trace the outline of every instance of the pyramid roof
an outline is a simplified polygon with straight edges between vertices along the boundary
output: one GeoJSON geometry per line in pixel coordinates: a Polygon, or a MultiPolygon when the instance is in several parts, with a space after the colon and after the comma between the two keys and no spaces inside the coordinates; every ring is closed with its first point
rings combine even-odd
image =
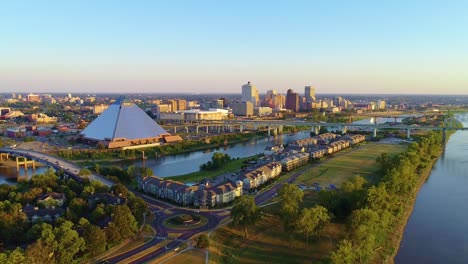
{"type": "Polygon", "coordinates": [[[170,134],[165,130],[150,117],[140,108],[129,99],[125,97],[121,97],[113,103],[99,116],[86,127],[81,133],[86,138],[97,140],[107,140],[114,141],[118,139],[132,140],[137,139],[152,138],[170,134]]]}

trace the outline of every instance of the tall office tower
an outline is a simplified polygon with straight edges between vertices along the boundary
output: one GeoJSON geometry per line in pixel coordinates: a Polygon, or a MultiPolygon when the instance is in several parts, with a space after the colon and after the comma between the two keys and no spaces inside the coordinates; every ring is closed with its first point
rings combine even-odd
{"type": "Polygon", "coordinates": [[[282,94],[278,94],[274,97],[273,102],[273,107],[271,108],[278,109],[284,109],[286,103],[286,99],[285,95],[282,94]]]}
{"type": "Polygon", "coordinates": [[[252,102],[254,106],[258,106],[259,98],[258,91],[255,86],[252,85],[249,80],[249,82],[248,83],[242,86],[242,94],[241,101],[244,102],[252,102]]]}
{"type": "Polygon", "coordinates": [[[314,98],[315,100],[315,87],[311,86],[305,86],[305,93],[304,98],[305,96],[306,101],[311,101],[309,102],[313,101],[314,98]]]}
{"type": "Polygon", "coordinates": [[[266,94],[265,100],[270,101],[268,100],[273,100],[273,99],[277,94],[276,90],[268,90],[266,94]]]}
{"type": "Polygon", "coordinates": [[[296,112],[299,111],[299,96],[296,92],[295,94],[292,89],[290,89],[287,91],[286,100],[286,109],[288,109],[296,112]]]}

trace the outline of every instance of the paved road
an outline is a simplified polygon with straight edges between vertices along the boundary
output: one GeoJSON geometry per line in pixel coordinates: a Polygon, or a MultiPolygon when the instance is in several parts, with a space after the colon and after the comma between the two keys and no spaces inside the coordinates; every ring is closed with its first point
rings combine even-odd
{"type": "MultiPolygon", "coordinates": [[[[61,158],[43,153],[30,150],[0,148],[0,152],[4,153],[8,153],[12,155],[18,155],[23,156],[31,160],[34,160],[41,163],[54,168],[57,170],[61,171],[79,181],[83,179],[79,174],[81,167],[74,163],[61,158]]],[[[89,177],[90,180],[95,180],[99,181],[109,187],[113,185],[113,182],[99,175],[95,174],[91,174],[89,177]]]]}
{"type": "Polygon", "coordinates": [[[203,216],[208,219],[208,223],[200,227],[185,231],[177,230],[173,230],[164,226],[163,223],[166,219],[176,215],[193,213],[195,209],[190,209],[173,206],[164,202],[152,198],[146,195],[134,193],[144,199],[148,205],[149,209],[153,211],[156,216],[155,220],[150,225],[156,230],[157,234],[154,238],[145,244],[115,257],[106,259],[109,263],[117,263],[126,259],[153,246],[165,243],[160,248],[129,263],[142,263],[160,256],[176,248],[181,246],[181,244],[194,235],[216,228],[223,218],[228,217],[228,216],[219,215],[226,211],[219,210],[217,211],[200,211],[196,213],[203,216]],[[167,236],[169,232],[175,232],[182,233],[177,239],[169,242],[167,242],[167,250],[165,245],[167,236]]]}

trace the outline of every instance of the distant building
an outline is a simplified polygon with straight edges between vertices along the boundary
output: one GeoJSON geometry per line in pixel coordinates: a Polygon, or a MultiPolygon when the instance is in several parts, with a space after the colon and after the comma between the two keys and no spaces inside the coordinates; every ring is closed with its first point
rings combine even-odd
{"type": "Polygon", "coordinates": [[[209,109],[208,111],[204,111],[196,109],[197,110],[188,110],[182,111],[185,120],[221,120],[227,118],[228,112],[227,110],[219,109],[209,109]]]}
{"type": "Polygon", "coordinates": [[[258,91],[255,86],[248,82],[248,83],[242,86],[242,94],[241,101],[244,102],[252,102],[253,104],[253,106],[257,106],[259,102],[259,95],[258,91]]]}
{"type": "Polygon", "coordinates": [[[386,109],[386,102],[383,100],[378,100],[377,104],[377,108],[380,110],[382,110],[386,109]]]}
{"type": "Polygon", "coordinates": [[[27,95],[27,101],[30,102],[41,102],[40,96],[39,95],[30,93],[31,94],[27,95]]]}
{"type": "Polygon", "coordinates": [[[6,132],[7,137],[14,138],[20,138],[25,137],[26,133],[26,128],[8,128],[6,132]]]}
{"type": "Polygon", "coordinates": [[[232,111],[234,115],[241,116],[253,116],[254,112],[253,110],[254,107],[252,102],[240,102],[242,103],[237,103],[233,104],[232,111]]]}
{"type": "Polygon", "coordinates": [[[41,113],[39,114],[31,114],[26,116],[27,119],[32,122],[39,123],[53,123],[57,122],[57,117],[49,117],[48,115],[41,113]]]}
{"type": "Polygon", "coordinates": [[[272,108],[270,107],[255,107],[254,110],[254,115],[259,116],[264,116],[271,115],[272,113],[272,108]]]}
{"type": "Polygon", "coordinates": [[[299,111],[299,105],[300,107],[299,100],[299,96],[296,92],[295,94],[292,89],[290,89],[287,91],[286,100],[286,108],[295,112],[299,111]]]}
{"type": "Polygon", "coordinates": [[[305,86],[305,92],[304,96],[307,102],[311,102],[315,100],[315,87],[311,86],[305,86]]]}
{"type": "Polygon", "coordinates": [[[211,106],[211,108],[215,108],[222,109],[224,108],[224,101],[223,99],[220,99],[212,101],[211,106]]]}
{"type": "Polygon", "coordinates": [[[94,105],[93,108],[93,114],[100,114],[105,111],[105,110],[109,108],[109,105],[105,104],[97,104],[99,105],[94,105]]]}

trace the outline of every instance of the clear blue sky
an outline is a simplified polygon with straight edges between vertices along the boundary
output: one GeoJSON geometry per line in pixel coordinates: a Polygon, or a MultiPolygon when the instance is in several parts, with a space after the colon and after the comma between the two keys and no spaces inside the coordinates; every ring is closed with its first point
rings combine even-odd
{"type": "Polygon", "coordinates": [[[241,84],[252,81],[262,93],[271,88],[283,92],[290,88],[302,92],[305,85],[315,85],[318,93],[407,93],[468,94],[468,1],[312,1],[203,1],[179,0],[161,1],[105,1],[101,0],[85,1],[26,1],[3,1],[0,5],[0,91],[5,92],[176,92],[202,93],[213,92],[240,92],[241,84]]]}

